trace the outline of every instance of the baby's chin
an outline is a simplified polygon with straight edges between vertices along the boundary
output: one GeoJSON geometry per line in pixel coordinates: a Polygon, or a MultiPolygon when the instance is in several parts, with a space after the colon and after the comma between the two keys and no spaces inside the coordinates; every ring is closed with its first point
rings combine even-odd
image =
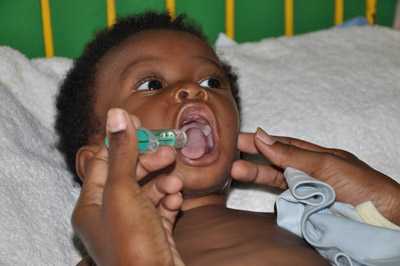
{"type": "Polygon", "coordinates": [[[203,186],[184,185],[182,192],[183,195],[185,199],[192,198],[202,197],[211,195],[220,194],[224,193],[230,183],[230,179],[227,177],[220,180],[218,181],[220,182],[215,182],[206,186],[201,185],[203,186]]]}
{"type": "Polygon", "coordinates": [[[182,179],[183,183],[183,194],[189,196],[202,196],[215,193],[220,193],[226,186],[226,184],[230,182],[230,178],[229,174],[232,164],[231,160],[229,163],[225,162],[216,162],[210,165],[201,167],[191,166],[177,162],[175,167],[171,174],[175,175],[182,179]]]}

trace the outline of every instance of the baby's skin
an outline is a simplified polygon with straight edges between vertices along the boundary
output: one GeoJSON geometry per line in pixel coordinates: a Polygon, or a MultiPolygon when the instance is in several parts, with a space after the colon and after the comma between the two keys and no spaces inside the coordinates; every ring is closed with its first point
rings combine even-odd
{"type": "Polygon", "coordinates": [[[300,238],[278,227],[273,214],[260,214],[226,209],[225,196],[221,192],[232,177],[238,180],[286,188],[280,169],[292,166],[320,178],[323,169],[331,169],[328,162],[334,162],[345,170],[346,163],[357,166],[346,168],[357,178],[339,182],[334,177],[339,174],[332,171],[324,176],[339,189],[338,200],[354,204],[372,197],[379,209],[395,222],[398,217],[391,207],[395,202],[391,196],[379,197],[379,193],[368,184],[365,191],[355,196],[346,191],[346,184],[353,186],[363,184],[362,178],[383,186],[390,195],[398,193],[399,189],[389,178],[378,175],[362,163],[348,154],[328,149],[290,138],[272,137],[261,131],[256,134],[239,134],[239,114],[225,73],[218,58],[210,47],[197,37],[188,33],[166,30],[149,30],[137,34],[106,54],[98,66],[95,83],[96,94],[95,113],[107,130],[92,136],[89,144],[80,149],[76,159],[77,171],[83,182],[81,195],[74,212],[73,223],[76,232],[98,265],[320,265],[328,265],[326,261],[300,238]],[[165,147],[153,154],[138,155],[136,144],[135,129],[141,126],[151,129],[168,128],[186,128],[189,140],[188,146],[179,152],[165,147]],[[276,166],[263,166],[237,159],[238,151],[263,154],[276,166]],[[110,150],[104,148],[103,141],[107,133],[110,140],[110,150]],[[323,165],[317,159],[322,153],[327,154],[323,165]],[[295,160],[300,153],[310,160],[295,160]],[[139,186],[149,174],[154,178],[139,186]]]}
{"type": "Polygon", "coordinates": [[[222,266],[235,265],[239,266],[248,265],[252,265],[256,266],[260,265],[302,265],[306,266],[315,265],[330,265],[312,249],[301,239],[287,231],[280,228],[276,225],[276,217],[272,214],[258,214],[250,212],[229,209],[222,205],[210,205],[196,208],[183,212],[182,217],[178,220],[174,233],[174,237],[178,249],[186,265],[217,265],[222,266]]]}

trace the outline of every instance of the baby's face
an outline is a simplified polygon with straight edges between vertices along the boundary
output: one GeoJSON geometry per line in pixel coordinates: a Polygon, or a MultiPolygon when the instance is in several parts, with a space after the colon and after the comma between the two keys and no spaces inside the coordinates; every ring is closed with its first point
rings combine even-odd
{"type": "MultiPolygon", "coordinates": [[[[172,128],[179,128],[185,131],[188,137],[188,143],[186,147],[178,151],[176,162],[171,171],[184,179],[184,193],[192,194],[205,193],[217,190],[223,186],[227,179],[232,162],[236,154],[236,143],[239,130],[238,113],[237,107],[231,92],[229,81],[214,51],[205,43],[195,36],[188,33],[165,30],[153,30],[140,32],[106,54],[99,65],[95,83],[96,96],[95,113],[104,122],[107,110],[113,107],[119,107],[138,117],[142,121],[142,126],[149,129],[172,128]]],[[[103,136],[98,136],[98,140],[102,142],[103,136]]]]}

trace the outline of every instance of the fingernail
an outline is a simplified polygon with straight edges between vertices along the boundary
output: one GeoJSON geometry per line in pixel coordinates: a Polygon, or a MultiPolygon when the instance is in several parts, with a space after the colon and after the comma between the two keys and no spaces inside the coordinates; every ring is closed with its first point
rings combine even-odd
{"type": "Polygon", "coordinates": [[[259,126],[256,131],[256,138],[257,138],[265,144],[267,145],[271,145],[276,141],[261,128],[259,126]]]}
{"type": "Polygon", "coordinates": [[[106,126],[108,131],[112,133],[114,133],[126,130],[127,128],[127,124],[126,119],[124,115],[122,110],[114,108],[115,109],[110,109],[107,114],[107,121],[106,126]]]}

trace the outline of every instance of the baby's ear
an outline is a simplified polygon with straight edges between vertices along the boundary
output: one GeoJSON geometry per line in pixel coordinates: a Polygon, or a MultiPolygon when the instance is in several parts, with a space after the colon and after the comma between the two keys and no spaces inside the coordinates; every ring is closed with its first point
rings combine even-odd
{"type": "Polygon", "coordinates": [[[93,158],[99,150],[99,146],[97,145],[85,145],[80,148],[77,153],[75,159],[75,167],[77,174],[82,182],[84,181],[86,175],[87,165],[89,161],[93,158]]]}

